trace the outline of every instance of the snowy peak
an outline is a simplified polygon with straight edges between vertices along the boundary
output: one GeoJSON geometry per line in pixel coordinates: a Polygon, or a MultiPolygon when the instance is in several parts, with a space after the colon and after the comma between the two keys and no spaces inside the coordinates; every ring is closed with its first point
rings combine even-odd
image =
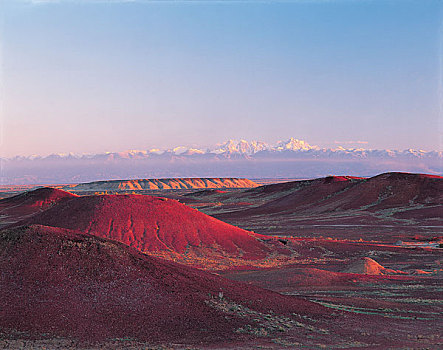
{"type": "Polygon", "coordinates": [[[240,154],[251,155],[258,152],[271,149],[272,147],[266,143],[261,141],[253,141],[249,142],[245,140],[238,141],[230,139],[230,140],[218,145],[215,149],[211,150],[211,153],[222,154],[224,153],[229,154],[240,154]]]}
{"type": "Polygon", "coordinates": [[[236,141],[231,139],[217,146],[218,147],[211,151],[212,153],[221,154],[235,154],[252,155],[259,152],[264,151],[298,151],[303,150],[305,151],[313,149],[320,149],[316,146],[309,145],[306,141],[300,140],[291,137],[288,141],[280,141],[275,145],[271,145],[261,141],[251,141],[249,142],[245,140],[236,141]]]}
{"type": "Polygon", "coordinates": [[[287,150],[292,151],[305,150],[318,149],[318,147],[309,145],[308,143],[302,140],[299,140],[291,137],[288,141],[282,141],[278,142],[275,148],[275,149],[279,151],[283,151],[287,150]]]}

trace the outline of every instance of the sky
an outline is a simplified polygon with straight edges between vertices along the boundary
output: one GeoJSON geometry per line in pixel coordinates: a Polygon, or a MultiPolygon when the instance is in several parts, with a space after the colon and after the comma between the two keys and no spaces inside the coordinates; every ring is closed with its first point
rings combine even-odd
{"type": "Polygon", "coordinates": [[[294,137],[322,147],[359,147],[370,148],[442,150],[443,130],[443,2],[438,0],[241,1],[169,1],[3,0],[0,5],[0,70],[1,156],[61,153],[94,153],[134,149],[167,148],[180,145],[205,147],[231,139],[261,140],[272,143],[294,137]]]}

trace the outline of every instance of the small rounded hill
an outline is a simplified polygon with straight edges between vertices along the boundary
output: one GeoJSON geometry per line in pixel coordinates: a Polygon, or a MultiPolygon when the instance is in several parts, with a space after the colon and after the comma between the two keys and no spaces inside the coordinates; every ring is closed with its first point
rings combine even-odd
{"type": "Polygon", "coordinates": [[[0,214],[5,215],[10,221],[19,220],[24,217],[37,213],[50,207],[60,202],[68,199],[77,197],[77,196],[68,192],[48,187],[43,187],[32,191],[28,191],[17,195],[0,200],[0,214]]]}
{"type": "Polygon", "coordinates": [[[187,257],[191,258],[200,256],[204,259],[215,259],[223,257],[233,257],[252,260],[265,258],[271,250],[264,241],[267,237],[247,231],[225,223],[171,199],[142,195],[98,195],[90,196],[76,197],[52,207],[26,220],[27,224],[38,224],[69,229],[119,241],[144,252],[154,253],[158,252],[164,255],[187,257]]]}

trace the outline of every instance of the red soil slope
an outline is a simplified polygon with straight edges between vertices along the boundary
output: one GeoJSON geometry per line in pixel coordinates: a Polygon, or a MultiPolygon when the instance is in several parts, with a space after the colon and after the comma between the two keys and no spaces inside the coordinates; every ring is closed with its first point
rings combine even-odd
{"type": "Polygon", "coordinates": [[[267,269],[251,271],[230,271],[223,274],[227,278],[238,281],[248,282],[258,286],[280,292],[292,292],[301,288],[311,288],[314,290],[319,287],[325,288],[334,288],[348,286],[358,286],[359,283],[388,283],[389,281],[410,280],[413,278],[396,275],[391,275],[387,276],[382,272],[378,274],[371,274],[360,272],[337,272],[315,268],[305,268],[289,266],[277,269],[267,269]]]}
{"type": "Polygon", "coordinates": [[[0,215],[4,216],[2,220],[15,221],[27,216],[37,213],[50,207],[64,200],[76,197],[76,195],[60,190],[47,187],[38,189],[0,200],[0,215]]]}
{"type": "Polygon", "coordinates": [[[420,174],[400,173],[386,173],[371,178],[350,189],[347,193],[341,194],[335,199],[344,202],[340,209],[359,209],[366,206],[368,210],[374,210],[422,205],[430,206],[443,204],[443,177],[420,174]]]}
{"type": "Polygon", "coordinates": [[[324,308],[314,303],[225,279],[213,274],[147,256],[120,243],[64,229],[34,225],[11,228],[0,231],[0,308],[0,333],[12,336],[22,331],[34,338],[44,333],[49,337],[58,336],[90,341],[114,338],[130,338],[151,342],[176,342],[200,344],[206,342],[240,340],[250,336],[234,333],[244,323],[254,325],[254,318],[260,317],[259,313],[272,313],[291,316],[295,314],[329,319],[324,308]],[[227,301],[240,304],[256,312],[249,317],[218,307],[227,301]]]}
{"type": "Polygon", "coordinates": [[[313,186],[321,184],[331,184],[342,183],[341,185],[346,185],[343,183],[349,182],[356,182],[365,178],[360,177],[346,176],[327,176],[329,177],[315,179],[311,180],[300,180],[267,185],[262,186],[246,191],[247,193],[256,194],[262,194],[266,195],[279,194],[290,191],[298,190],[305,187],[313,185],[313,186]]]}
{"type": "Polygon", "coordinates": [[[193,256],[199,256],[203,259],[230,257],[246,259],[261,259],[266,257],[271,250],[268,245],[261,240],[269,238],[227,224],[171,199],[140,195],[102,195],[77,197],[50,208],[26,221],[28,223],[65,228],[116,240],[138,249],[143,252],[161,252],[193,256]]]}
{"type": "Polygon", "coordinates": [[[264,186],[246,191],[249,196],[262,196],[266,202],[262,205],[236,213],[219,215],[218,217],[241,215],[249,215],[285,212],[295,212],[313,214],[351,210],[361,210],[374,211],[393,208],[411,208],[418,207],[417,215],[425,215],[423,210],[432,215],[435,211],[436,206],[443,206],[443,177],[419,174],[401,173],[386,173],[368,179],[349,177],[329,177],[307,181],[300,181],[264,186]]]}

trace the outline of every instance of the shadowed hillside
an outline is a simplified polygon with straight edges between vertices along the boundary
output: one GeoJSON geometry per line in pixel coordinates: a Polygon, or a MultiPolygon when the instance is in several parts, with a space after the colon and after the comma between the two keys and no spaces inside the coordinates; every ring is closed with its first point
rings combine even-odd
{"type": "MultiPolygon", "coordinates": [[[[345,230],[349,232],[360,225],[374,227],[378,225],[387,228],[394,226],[402,226],[394,231],[403,234],[412,231],[413,227],[422,226],[421,235],[438,236],[439,228],[443,223],[443,177],[431,175],[402,173],[386,173],[370,178],[341,177],[333,176],[313,180],[289,182],[264,186],[244,191],[231,197],[228,205],[214,206],[199,204],[205,212],[222,220],[244,228],[262,233],[268,233],[255,225],[259,217],[272,217],[275,222],[288,225],[285,229],[308,233],[313,231],[328,235],[333,230],[345,230]]],[[[215,203],[223,200],[226,195],[212,195],[207,202],[215,203]]],[[[204,197],[195,197],[200,203],[204,202],[204,197]]],[[[340,237],[346,237],[345,231],[340,237]]]]}
{"type": "Polygon", "coordinates": [[[2,224],[13,222],[42,211],[60,202],[68,199],[77,197],[76,195],[60,190],[48,187],[44,187],[31,191],[26,192],[7,198],[0,200],[0,214],[2,217],[2,224]]]}
{"type": "Polygon", "coordinates": [[[102,340],[110,338],[135,338],[143,341],[158,342],[178,341],[192,343],[241,340],[249,337],[234,332],[246,323],[251,324],[257,323],[251,319],[223,309],[223,303],[241,304],[257,313],[255,318],[262,312],[273,312],[288,315],[292,313],[308,314],[312,317],[321,316],[325,311],[323,307],[301,299],[281,295],[255,287],[229,281],[212,274],[144,255],[137,251],[120,243],[63,229],[34,225],[0,230],[0,295],[0,331],[24,332],[30,336],[45,333],[52,336],[73,337],[83,340],[102,340]]]}
{"type": "Polygon", "coordinates": [[[288,211],[319,213],[334,211],[357,210],[363,209],[373,211],[380,209],[394,208],[421,205],[428,207],[443,204],[443,177],[428,175],[401,173],[386,173],[368,179],[364,178],[337,176],[305,181],[297,181],[259,187],[245,192],[248,196],[257,197],[267,202],[262,205],[246,211],[251,214],[264,213],[272,213],[288,211]]]}

